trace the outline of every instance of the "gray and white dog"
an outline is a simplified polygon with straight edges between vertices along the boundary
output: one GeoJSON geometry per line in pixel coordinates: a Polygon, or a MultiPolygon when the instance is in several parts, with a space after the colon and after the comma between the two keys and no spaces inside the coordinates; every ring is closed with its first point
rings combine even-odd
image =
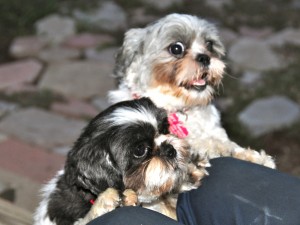
{"type": "Polygon", "coordinates": [[[221,83],[225,68],[222,58],[225,52],[224,47],[220,40],[216,27],[207,21],[192,15],[178,14],[171,14],[143,28],[131,29],[125,34],[124,42],[117,55],[114,74],[119,83],[118,89],[109,92],[109,98],[112,103],[128,99],[139,98],[145,96],[150,98],[157,106],[165,108],[172,119],[174,126],[173,133],[180,137],[186,139],[191,146],[191,154],[198,159],[197,166],[204,167],[210,166],[208,160],[215,157],[230,156],[260,164],[275,169],[275,161],[263,151],[258,151],[242,147],[230,140],[220,121],[220,114],[212,102],[216,90],[221,83]]]}

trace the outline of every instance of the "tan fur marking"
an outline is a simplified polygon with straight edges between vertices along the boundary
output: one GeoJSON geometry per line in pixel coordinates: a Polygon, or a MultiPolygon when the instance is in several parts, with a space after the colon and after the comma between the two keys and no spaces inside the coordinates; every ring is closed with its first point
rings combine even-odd
{"type": "Polygon", "coordinates": [[[126,206],[136,206],[138,203],[138,197],[136,192],[131,189],[126,189],[123,193],[123,205],[126,206]]]}

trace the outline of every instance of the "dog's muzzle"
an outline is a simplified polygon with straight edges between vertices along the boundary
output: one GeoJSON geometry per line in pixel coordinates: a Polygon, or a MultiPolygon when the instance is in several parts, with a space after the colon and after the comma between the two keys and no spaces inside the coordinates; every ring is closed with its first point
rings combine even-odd
{"type": "Polygon", "coordinates": [[[159,150],[156,154],[159,156],[169,158],[167,159],[172,159],[176,158],[177,154],[177,152],[175,148],[170,144],[165,142],[163,142],[159,148],[159,150]]]}

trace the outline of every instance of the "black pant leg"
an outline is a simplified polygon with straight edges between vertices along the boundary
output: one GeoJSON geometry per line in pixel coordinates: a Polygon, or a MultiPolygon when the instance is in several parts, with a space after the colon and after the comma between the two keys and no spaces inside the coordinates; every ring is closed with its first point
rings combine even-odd
{"type": "Polygon", "coordinates": [[[210,175],[204,179],[201,187],[196,190],[180,194],[177,207],[177,214],[179,221],[187,225],[251,225],[249,224],[261,225],[265,224],[272,225],[300,225],[300,179],[259,165],[231,158],[218,158],[211,161],[212,166],[209,170],[210,175]]]}

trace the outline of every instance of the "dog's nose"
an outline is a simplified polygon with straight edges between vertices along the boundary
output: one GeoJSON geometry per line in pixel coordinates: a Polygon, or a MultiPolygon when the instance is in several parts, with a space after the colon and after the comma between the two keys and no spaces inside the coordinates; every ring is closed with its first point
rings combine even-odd
{"type": "Polygon", "coordinates": [[[174,147],[170,144],[166,144],[162,146],[161,151],[161,155],[163,155],[171,159],[172,159],[176,157],[177,153],[174,147]]]}
{"type": "Polygon", "coordinates": [[[204,54],[198,54],[196,58],[196,60],[202,64],[204,66],[208,66],[210,63],[210,57],[208,55],[204,54]]]}

